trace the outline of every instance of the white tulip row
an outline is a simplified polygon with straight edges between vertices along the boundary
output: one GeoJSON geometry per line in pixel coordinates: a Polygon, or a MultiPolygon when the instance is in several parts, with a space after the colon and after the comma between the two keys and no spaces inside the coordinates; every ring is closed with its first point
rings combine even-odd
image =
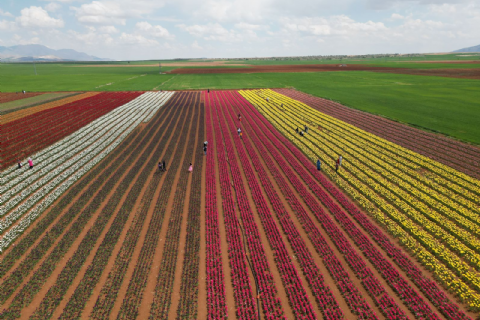
{"type": "MultiPolygon", "coordinates": [[[[118,120],[128,117],[127,113],[137,112],[134,108],[141,107],[145,108],[154,105],[163,105],[173,93],[168,93],[159,97],[157,97],[151,93],[146,93],[132,102],[118,108],[109,113],[109,117],[103,117],[93,125],[96,130],[88,130],[89,135],[82,134],[82,139],[76,140],[75,142],[65,146],[62,150],[59,150],[49,158],[43,157],[47,160],[36,164],[36,168],[41,167],[41,171],[35,170],[15,170],[24,173],[11,180],[5,185],[0,187],[0,192],[2,196],[0,203],[8,202],[0,207],[0,217],[2,216],[22,200],[34,190],[47,182],[54,177],[52,170],[56,169],[63,165],[73,156],[79,153],[100,138],[110,130],[118,125],[118,120]],[[12,196],[16,196],[13,200],[8,201],[12,196]],[[45,174],[45,177],[38,181],[36,181],[45,174]],[[103,128],[100,132],[97,128],[103,128]]],[[[151,108],[147,113],[146,118],[151,118],[156,110],[151,108]]]]}
{"type": "MultiPolygon", "coordinates": [[[[167,100],[165,99],[157,99],[158,104],[154,102],[137,110],[133,116],[129,114],[122,120],[117,123],[118,128],[114,133],[109,133],[107,138],[101,139],[95,142],[88,152],[85,151],[88,155],[83,154],[79,160],[69,165],[67,170],[65,168],[54,170],[59,175],[38,191],[33,194],[19,206],[9,213],[5,219],[0,222],[0,234],[6,230],[27,211],[33,207],[20,221],[20,222],[9,229],[0,239],[0,253],[6,248],[49,206],[67,189],[89,170],[99,162],[119,144],[143,121],[148,117],[153,115],[167,100]]],[[[159,95],[168,94],[168,99],[172,94],[168,93],[147,93],[141,96],[159,95]]],[[[106,117],[113,117],[109,113],[106,117]]],[[[97,126],[99,131],[101,126],[97,126]]]]}

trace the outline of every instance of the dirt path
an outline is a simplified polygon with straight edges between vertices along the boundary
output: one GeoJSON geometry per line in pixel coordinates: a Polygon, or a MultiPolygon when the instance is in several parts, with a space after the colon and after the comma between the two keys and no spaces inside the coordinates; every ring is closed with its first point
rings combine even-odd
{"type": "MultiPolygon", "coordinates": [[[[179,319],[197,319],[199,269],[200,231],[200,217],[201,199],[197,198],[201,195],[202,186],[202,176],[205,171],[203,166],[205,157],[202,153],[201,147],[204,140],[205,119],[204,100],[200,98],[198,102],[198,117],[197,130],[195,133],[195,140],[192,152],[195,156],[192,162],[196,168],[191,175],[191,181],[187,186],[188,206],[185,206],[184,215],[185,216],[181,239],[185,238],[183,246],[180,242],[180,247],[185,248],[181,253],[183,264],[181,273],[175,275],[175,283],[180,285],[175,286],[169,318],[172,319],[176,317],[179,319]],[[176,288],[179,288],[178,294],[176,288]]],[[[178,266],[176,270],[181,270],[178,266]]],[[[176,264],[179,265],[179,260],[176,264]]]]}
{"type": "MultiPolygon", "coordinates": [[[[231,264],[229,257],[229,247],[227,238],[226,223],[226,218],[223,206],[223,202],[221,190],[219,161],[218,156],[218,151],[216,147],[217,143],[217,133],[213,124],[213,120],[212,121],[212,133],[211,150],[208,152],[213,152],[217,157],[215,164],[216,187],[218,218],[220,239],[222,239],[221,246],[225,283],[225,295],[228,315],[228,319],[237,319],[235,309],[236,311],[235,295],[233,285],[232,286],[233,278],[231,264]]],[[[213,118],[213,113],[216,112],[214,105],[209,109],[213,118]]],[[[249,275],[250,283],[253,284],[253,278],[250,271],[249,275]]],[[[247,244],[243,244],[245,248],[247,244]]]]}
{"type": "MultiPolygon", "coordinates": [[[[158,181],[154,180],[155,176],[151,173],[157,170],[155,165],[147,168],[148,163],[152,162],[155,164],[157,159],[151,159],[155,157],[153,151],[148,157],[147,160],[141,170],[151,170],[146,181],[136,200],[135,204],[127,221],[113,250],[108,263],[103,271],[98,283],[94,284],[92,290],[92,294],[89,298],[87,305],[92,304],[97,300],[98,292],[102,286],[104,280],[109,276],[118,256],[120,251],[124,246],[124,242],[126,237],[137,224],[143,224],[144,218],[143,212],[145,211],[143,207],[151,201],[151,196],[158,185],[158,181]]],[[[90,265],[91,261],[87,261],[82,270],[77,277],[73,285],[72,285],[54,314],[54,318],[61,315],[60,314],[70,299],[75,289],[80,282],[83,284],[88,281],[84,278],[84,274],[87,269],[87,265],[90,265]]],[[[158,126],[166,125],[166,118],[162,117],[162,121],[158,126]]],[[[159,129],[159,132],[162,132],[161,139],[168,133],[159,129]]],[[[83,314],[90,314],[89,309],[83,314]]]]}
{"type": "MultiPolygon", "coordinates": [[[[202,170],[201,183],[201,196],[200,219],[200,228],[199,259],[198,282],[198,289],[197,312],[197,319],[207,319],[207,299],[206,276],[206,202],[206,170],[202,170]]],[[[199,133],[202,135],[202,141],[206,141],[207,138],[206,133],[206,109],[204,105],[202,107],[204,118],[204,131],[199,133]]],[[[202,160],[203,162],[202,167],[206,169],[206,155],[202,160]]],[[[211,149],[215,144],[211,144],[209,148],[211,149]]]]}
{"type": "MultiPolygon", "coordinates": [[[[95,220],[89,219],[91,228],[84,228],[82,232],[72,246],[60,265],[57,265],[53,273],[40,292],[28,307],[22,311],[22,316],[30,316],[34,310],[42,304],[46,307],[49,302],[48,297],[42,298],[46,295],[48,286],[51,285],[62,290],[66,289],[63,285],[60,287],[59,281],[63,281],[60,277],[65,273],[65,269],[71,261],[79,254],[80,246],[84,244],[87,235],[100,232],[100,236],[96,240],[96,244],[93,248],[89,248],[89,254],[78,273],[73,281],[74,287],[69,282],[68,290],[66,290],[66,296],[68,297],[72,294],[74,289],[83,277],[83,274],[96,256],[98,247],[104,243],[99,240],[104,238],[114,222],[117,221],[117,216],[113,215],[109,216],[107,221],[100,214],[107,206],[111,206],[112,201],[117,201],[111,212],[116,212],[119,208],[123,208],[125,200],[134,186],[133,182],[137,179],[136,177],[146,162],[143,162],[140,166],[131,160],[130,165],[120,181],[122,181],[114,186],[115,194],[111,193],[103,203],[102,207],[94,213],[93,217],[95,220]],[[111,198],[121,190],[120,186],[125,183],[126,179],[132,174],[131,171],[136,166],[135,176],[132,176],[133,180],[127,187],[121,195],[120,201],[111,198]],[[102,228],[101,225],[106,222],[102,228]]],[[[140,152],[137,152],[137,156],[142,155],[148,150],[146,142],[140,152]]],[[[154,135],[150,135],[148,139],[151,140],[154,135]]],[[[160,129],[157,127],[154,131],[155,133],[160,129]]],[[[61,302],[66,303],[65,298],[61,302]]]]}
{"type": "MultiPolygon", "coordinates": [[[[123,280],[124,276],[129,274],[126,271],[131,262],[136,260],[138,256],[138,252],[136,245],[139,240],[143,242],[145,234],[145,221],[149,221],[151,214],[151,209],[149,213],[150,204],[154,197],[154,194],[159,192],[158,186],[162,183],[164,176],[156,172],[156,166],[153,167],[154,174],[150,173],[147,181],[148,189],[144,198],[142,196],[141,207],[136,212],[135,218],[131,224],[127,224],[128,228],[128,233],[120,238],[112,257],[116,257],[114,262],[112,259],[103,273],[90,298],[85,307],[84,315],[88,314],[92,317],[105,316],[110,311],[123,280]],[[90,313],[95,309],[95,314],[90,313]],[[118,247],[121,243],[121,248],[118,247]]],[[[173,130],[164,130],[169,123],[169,118],[177,111],[167,106],[163,107],[169,109],[170,113],[165,117],[161,116],[164,120],[160,129],[165,132],[160,139],[166,139],[170,140],[169,136],[173,130]]]]}
{"type": "MultiPolygon", "coordinates": [[[[112,317],[125,318],[129,318],[137,315],[141,318],[148,317],[149,311],[149,306],[152,300],[155,286],[156,270],[160,264],[161,255],[163,254],[163,246],[157,246],[165,239],[166,225],[162,222],[170,220],[170,211],[172,207],[172,202],[171,191],[175,189],[179,174],[177,171],[178,165],[178,154],[183,152],[183,148],[177,141],[179,134],[174,134],[174,139],[172,139],[167,149],[165,159],[167,163],[167,173],[153,212],[152,218],[148,224],[148,228],[136,266],[130,264],[129,268],[134,267],[132,275],[130,280],[124,280],[123,286],[126,286],[126,291],[121,290],[119,296],[113,309],[112,317]],[[175,149],[175,156],[171,156],[175,149]]],[[[182,114],[179,118],[183,120],[181,127],[185,128],[186,121],[191,115],[186,116],[184,114],[189,110],[177,101],[171,105],[174,109],[181,105],[182,114]]],[[[185,129],[179,129],[182,135],[185,129]]]]}

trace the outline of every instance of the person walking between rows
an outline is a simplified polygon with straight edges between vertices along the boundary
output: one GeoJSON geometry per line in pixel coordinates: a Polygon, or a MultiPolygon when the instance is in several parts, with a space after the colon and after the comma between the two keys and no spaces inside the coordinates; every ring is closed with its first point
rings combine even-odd
{"type": "Polygon", "coordinates": [[[188,169],[189,172],[192,172],[193,170],[193,166],[191,162],[188,169]]]}
{"type": "Polygon", "coordinates": [[[204,142],[203,146],[206,147],[208,146],[208,141],[204,141],[204,142]]]}
{"type": "Polygon", "coordinates": [[[241,116],[239,112],[238,117],[238,121],[241,121],[241,116]]]}
{"type": "Polygon", "coordinates": [[[205,144],[203,148],[204,154],[205,156],[207,153],[207,147],[205,144]]]}
{"type": "Polygon", "coordinates": [[[321,170],[321,163],[320,159],[317,159],[317,163],[316,164],[318,172],[319,171],[321,170]]]}
{"type": "Polygon", "coordinates": [[[306,134],[308,132],[308,128],[305,124],[305,130],[304,130],[306,134]]]}
{"type": "Polygon", "coordinates": [[[241,132],[242,132],[240,128],[238,128],[237,131],[238,134],[241,138],[241,132]]]}
{"type": "Polygon", "coordinates": [[[299,132],[298,126],[295,131],[296,131],[297,135],[299,132]]]}
{"type": "Polygon", "coordinates": [[[159,162],[158,165],[158,170],[159,172],[163,171],[163,166],[162,162],[159,162]]]}
{"type": "Polygon", "coordinates": [[[342,160],[342,156],[339,156],[339,157],[336,162],[336,170],[337,172],[340,166],[341,168],[342,160]]]}
{"type": "Polygon", "coordinates": [[[33,169],[33,162],[31,158],[28,158],[28,162],[30,170],[31,169],[33,169]]]}

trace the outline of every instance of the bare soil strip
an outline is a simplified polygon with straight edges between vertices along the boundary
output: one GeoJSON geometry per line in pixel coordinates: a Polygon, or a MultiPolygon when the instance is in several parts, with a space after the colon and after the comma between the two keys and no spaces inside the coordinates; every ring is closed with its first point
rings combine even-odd
{"type": "Polygon", "coordinates": [[[204,184],[202,181],[204,174],[204,158],[200,146],[205,137],[205,109],[203,101],[200,104],[199,124],[196,142],[195,141],[196,150],[194,163],[196,167],[193,173],[191,185],[189,192],[190,196],[189,207],[187,213],[188,215],[186,223],[186,236],[184,254],[183,270],[181,276],[181,284],[179,294],[175,295],[172,304],[172,310],[176,310],[176,315],[177,319],[197,319],[199,304],[199,282],[204,282],[199,279],[199,271],[201,256],[205,254],[201,250],[201,214],[202,202],[204,194],[202,192],[204,184]],[[178,309],[174,306],[178,305],[178,309]]]}
{"type": "Polygon", "coordinates": [[[199,146],[196,146],[197,133],[199,114],[199,106],[200,94],[196,94],[193,101],[190,102],[188,107],[193,110],[193,117],[187,120],[190,125],[188,129],[182,131],[188,131],[184,139],[181,139],[180,146],[185,145],[181,160],[179,180],[177,186],[174,196],[172,209],[164,247],[164,252],[162,256],[162,261],[156,282],[155,291],[150,311],[150,319],[170,319],[175,317],[178,300],[176,305],[172,302],[175,295],[179,296],[180,280],[181,272],[183,265],[183,256],[179,251],[181,245],[185,243],[185,234],[181,232],[184,219],[184,213],[191,196],[187,193],[192,180],[191,173],[187,170],[189,165],[192,161],[195,150],[199,151],[199,146]]]}
{"type": "MultiPolygon", "coordinates": [[[[134,220],[128,224],[128,231],[120,239],[112,255],[116,259],[113,261],[111,257],[105,270],[104,270],[89,299],[85,306],[84,315],[90,315],[90,318],[99,318],[104,319],[108,316],[119,293],[125,277],[128,279],[128,269],[138,256],[138,250],[136,244],[144,239],[146,226],[144,221],[149,221],[151,214],[151,202],[159,191],[158,186],[162,183],[164,175],[156,171],[147,178],[147,182],[148,188],[143,197],[140,203],[140,208],[136,208],[136,214],[134,220]]],[[[164,131],[161,145],[167,145],[170,141],[174,127],[166,127],[166,125],[176,125],[177,121],[169,122],[172,116],[177,110],[170,108],[171,114],[165,118],[165,125],[160,130],[164,131]]],[[[155,154],[152,159],[156,163],[157,159],[155,154]]],[[[154,164],[152,170],[157,170],[154,164]]],[[[177,99],[174,96],[172,100],[177,99]]],[[[167,104],[164,108],[169,106],[167,104]]]]}
{"type": "MultiPolygon", "coordinates": [[[[164,219],[168,213],[168,199],[173,186],[178,178],[176,172],[180,161],[179,157],[183,152],[183,146],[177,142],[179,138],[179,134],[174,134],[174,138],[169,145],[166,154],[165,159],[167,163],[167,173],[158,198],[152,219],[149,224],[146,236],[137,262],[121,305],[117,317],[118,319],[133,318],[137,317],[139,313],[146,310],[146,308],[141,308],[144,293],[149,294],[145,291],[146,285],[148,289],[147,279],[149,279],[152,266],[156,251],[164,219]],[[176,147],[175,156],[170,156],[176,147]],[[180,147],[176,148],[177,144],[180,147]]],[[[180,119],[184,119],[183,126],[185,127],[186,120],[192,116],[190,115],[185,116],[185,112],[191,112],[187,107],[176,101],[171,107],[183,110],[180,119]]],[[[186,135],[186,129],[179,130],[182,136],[186,135]]],[[[117,311],[114,309],[113,318],[117,311]]]]}

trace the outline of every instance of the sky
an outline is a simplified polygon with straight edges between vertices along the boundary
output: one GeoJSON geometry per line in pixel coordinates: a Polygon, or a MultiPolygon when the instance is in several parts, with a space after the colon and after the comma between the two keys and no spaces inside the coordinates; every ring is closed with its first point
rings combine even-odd
{"type": "Polygon", "coordinates": [[[180,58],[223,58],[324,55],[347,55],[389,53],[422,53],[445,52],[480,44],[480,0],[235,0],[14,0],[0,0],[0,46],[10,46],[22,44],[41,44],[54,49],[72,49],[103,58],[118,60],[167,59],[180,58]]]}

